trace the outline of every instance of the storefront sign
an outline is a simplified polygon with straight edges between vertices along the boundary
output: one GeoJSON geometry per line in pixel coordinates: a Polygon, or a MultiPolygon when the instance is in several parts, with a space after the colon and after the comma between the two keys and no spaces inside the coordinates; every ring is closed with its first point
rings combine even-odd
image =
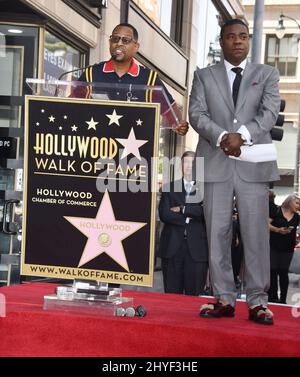
{"type": "Polygon", "coordinates": [[[0,137],[0,158],[6,158],[15,159],[17,158],[18,144],[18,140],[17,138],[7,137],[0,137]]]}

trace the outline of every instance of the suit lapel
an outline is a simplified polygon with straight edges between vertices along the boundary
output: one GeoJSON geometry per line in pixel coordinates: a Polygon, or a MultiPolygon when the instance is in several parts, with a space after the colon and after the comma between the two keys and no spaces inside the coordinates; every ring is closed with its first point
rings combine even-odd
{"type": "Polygon", "coordinates": [[[222,96],[225,102],[230,110],[233,114],[238,112],[243,106],[246,100],[247,96],[247,91],[251,85],[251,84],[256,73],[256,65],[252,64],[248,62],[245,69],[239,90],[238,99],[237,98],[236,110],[234,107],[230,86],[225,66],[223,63],[215,65],[211,67],[211,73],[222,96]]]}
{"type": "Polygon", "coordinates": [[[219,90],[225,102],[232,113],[235,111],[233,102],[232,97],[232,95],[228,78],[225,66],[222,62],[221,64],[218,64],[211,67],[211,73],[214,79],[219,90]]]}
{"type": "Polygon", "coordinates": [[[173,190],[175,196],[174,197],[178,203],[183,204],[185,203],[185,194],[186,196],[184,185],[183,179],[179,180],[174,182],[174,189],[176,188],[176,192],[175,190],[173,190]]]}
{"type": "Polygon", "coordinates": [[[183,178],[181,179],[182,185],[181,199],[183,202],[184,204],[185,202],[186,194],[184,182],[183,178]]]}
{"type": "Polygon", "coordinates": [[[238,96],[236,107],[236,114],[242,108],[247,97],[247,92],[250,87],[253,80],[253,77],[256,71],[256,66],[250,63],[247,63],[240,86],[238,96]]]}

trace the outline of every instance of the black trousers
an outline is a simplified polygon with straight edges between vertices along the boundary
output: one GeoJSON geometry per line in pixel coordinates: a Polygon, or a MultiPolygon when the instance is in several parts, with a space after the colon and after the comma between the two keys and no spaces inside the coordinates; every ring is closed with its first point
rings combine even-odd
{"type": "Polygon", "coordinates": [[[235,283],[239,282],[238,281],[238,278],[240,274],[241,267],[243,258],[243,249],[241,244],[237,245],[239,246],[232,245],[231,250],[232,266],[235,283]]]}
{"type": "Polygon", "coordinates": [[[275,302],[286,303],[287,294],[288,290],[289,282],[289,278],[288,273],[290,264],[293,256],[293,252],[281,252],[271,249],[271,276],[270,287],[268,293],[270,302],[275,302]],[[278,296],[278,281],[279,279],[280,295],[280,299],[278,296]]]}
{"type": "Polygon", "coordinates": [[[204,294],[204,290],[207,276],[208,266],[208,262],[197,262],[191,257],[188,246],[188,241],[184,239],[177,253],[171,258],[162,258],[162,269],[164,285],[164,289],[166,293],[174,293],[199,296],[198,295],[204,294]]]}

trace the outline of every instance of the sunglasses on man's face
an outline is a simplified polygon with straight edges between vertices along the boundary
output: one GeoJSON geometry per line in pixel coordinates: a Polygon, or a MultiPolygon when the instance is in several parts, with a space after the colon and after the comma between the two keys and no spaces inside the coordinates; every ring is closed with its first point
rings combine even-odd
{"type": "Polygon", "coordinates": [[[111,35],[109,38],[110,42],[113,43],[119,43],[120,39],[124,45],[130,44],[132,42],[136,43],[136,41],[131,37],[121,36],[115,35],[111,35]]]}

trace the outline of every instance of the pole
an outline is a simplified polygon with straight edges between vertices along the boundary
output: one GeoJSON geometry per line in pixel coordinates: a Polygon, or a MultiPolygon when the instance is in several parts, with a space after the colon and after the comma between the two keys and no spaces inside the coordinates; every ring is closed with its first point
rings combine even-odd
{"type": "Polygon", "coordinates": [[[251,59],[253,63],[261,63],[261,57],[262,35],[263,30],[264,8],[264,0],[256,0],[255,2],[254,17],[253,33],[252,40],[252,59],[251,59]]]}
{"type": "Polygon", "coordinates": [[[297,136],[296,163],[295,169],[294,184],[294,193],[299,196],[300,192],[299,182],[300,178],[300,136],[300,108],[299,110],[299,118],[298,123],[297,136]]]}

